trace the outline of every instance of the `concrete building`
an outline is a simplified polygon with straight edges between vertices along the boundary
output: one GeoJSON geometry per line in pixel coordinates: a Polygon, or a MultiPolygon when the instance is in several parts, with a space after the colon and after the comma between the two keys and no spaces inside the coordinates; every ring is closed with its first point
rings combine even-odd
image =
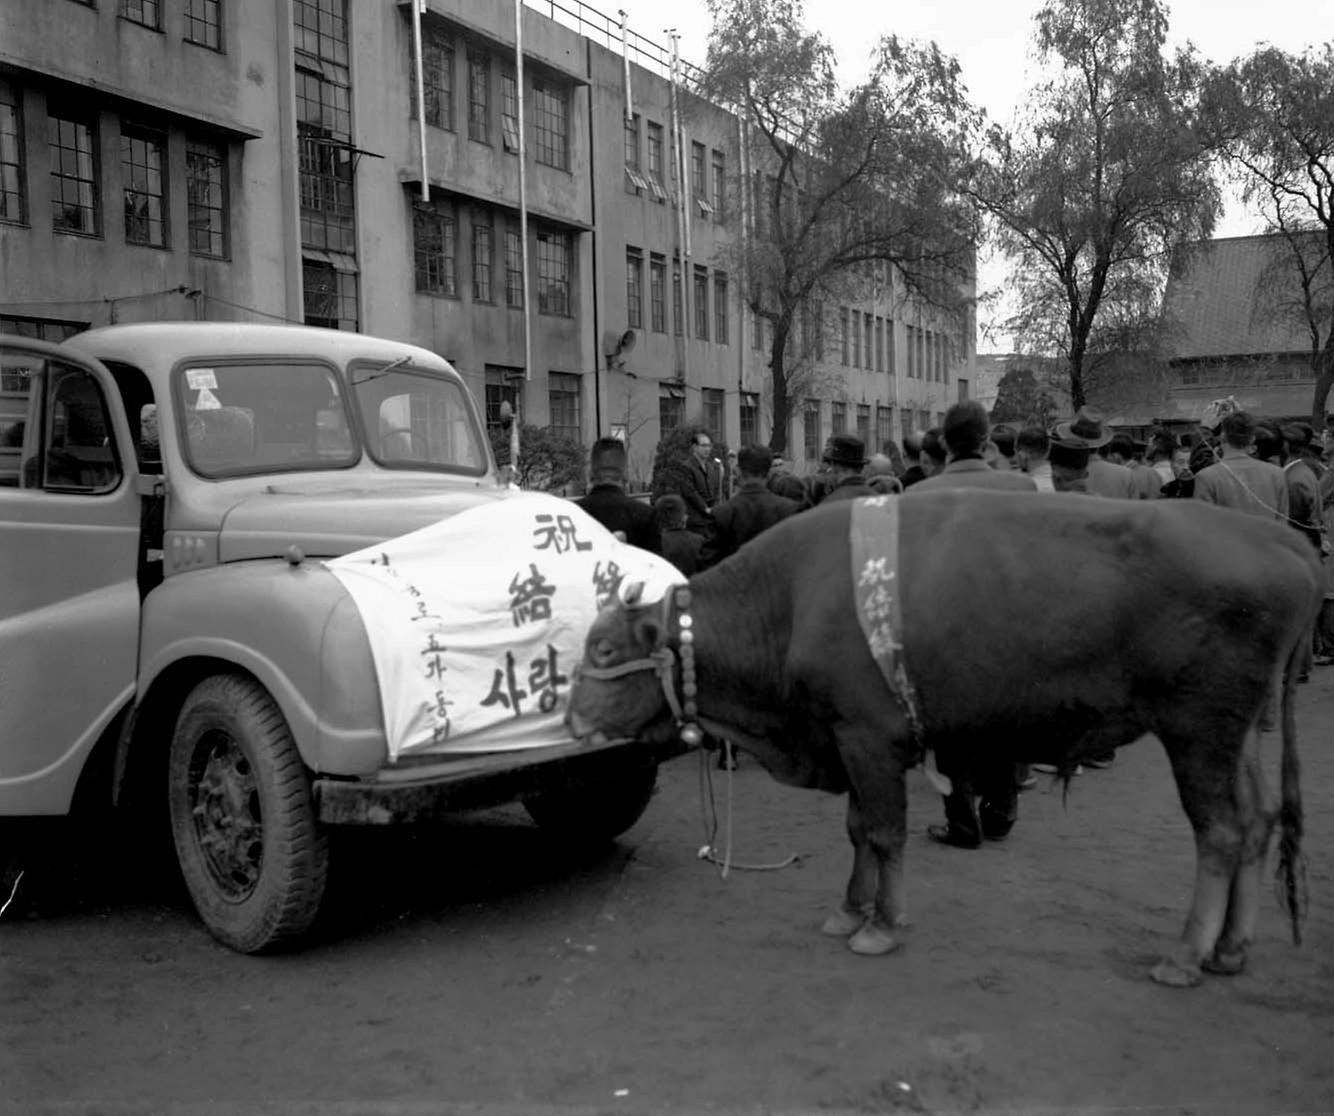
{"type": "MultiPolygon", "coordinates": [[[[629,33],[630,121],[626,121],[626,61],[613,20],[583,3],[521,9],[523,60],[520,84],[512,5],[428,0],[421,14],[424,130],[419,131],[411,4],[390,0],[17,0],[0,8],[0,330],[53,337],[111,321],[190,318],[295,321],[370,332],[423,345],[447,357],[466,375],[494,422],[505,399],[531,424],[552,427],[586,444],[603,432],[627,437],[634,476],[644,481],[662,431],[698,419],[729,446],[770,439],[766,337],[743,303],[735,244],[744,234],[742,129],[736,116],[690,93],[689,69],[673,91],[666,47],[629,33]]],[[[867,276],[862,300],[813,308],[800,334],[804,364],[788,442],[793,459],[813,469],[831,432],[858,431],[870,446],[938,421],[949,402],[966,396],[974,343],[902,299],[884,272],[867,276]]]]}

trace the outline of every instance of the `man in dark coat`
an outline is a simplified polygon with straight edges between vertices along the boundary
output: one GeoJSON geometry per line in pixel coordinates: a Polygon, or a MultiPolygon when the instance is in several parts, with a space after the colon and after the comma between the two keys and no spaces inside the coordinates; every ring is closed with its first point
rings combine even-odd
{"type": "Polygon", "coordinates": [[[705,545],[701,554],[701,568],[708,568],[732,554],[745,543],[775,523],[801,509],[799,503],[770,492],[766,482],[772,462],[772,452],[765,446],[748,446],[739,451],[738,462],[740,481],[736,495],[713,508],[715,534],[705,545]]]}
{"type": "Polygon", "coordinates": [[[662,555],[687,577],[691,576],[701,569],[699,558],[704,542],[703,536],[686,529],[686,506],[680,496],[674,493],[666,493],[658,498],[653,509],[660,534],[662,555]]]}
{"type": "Polygon", "coordinates": [[[595,442],[590,453],[590,490],[585,496],[575,501],[579,507],[627,543],[657,554],[661,553],[659,535],[653,511],[648,505],[627,495],[625,488],[627,458],[624,443],[617,438],[605,437],[595,442]]]}
{"type": "MultiPolygon", "coordinates": [[[[952,792],[944,798],[945,824],[928,826],[927,833],[932,840],[959,848],[978,848],[984,839],[1002,840],[1017,820],[1019,786],[1029,777],[1012,763],[983,761],[959,765],[948,752],[938,756],[941,773],[951,778],[952,792]]],[[[919,482],[905,494],[905,499],[944,488],[983,488],[995,490],[1038,492],[1038,485],[1025,472],[996,470],[986,464],[981,453],[989,437],[989,420],[985,408],[975,400],[953,404],[945,414],[940,434],[949,458],[943,469],[919,482]]]]}
{"type": "Polygon", "coordinates": [[[855,499],[877,495],[866,483],[863,474],[866,463],[864,444],[860,438],[849,434],[832,435],[827,444],[823,460],[827,470],[825,492],[820,502],[855,499]]]}

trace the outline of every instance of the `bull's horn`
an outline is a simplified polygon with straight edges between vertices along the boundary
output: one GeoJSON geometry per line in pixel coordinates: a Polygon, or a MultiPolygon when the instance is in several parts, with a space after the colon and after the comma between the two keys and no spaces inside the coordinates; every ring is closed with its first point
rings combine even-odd
{"type": "Polygon", "coordinates": [[[639,603],[642,597],[645,586],[644,581],[636,581],[627,585],[623,595],[623,602],[627,605],[635,605],[639,603]]]}

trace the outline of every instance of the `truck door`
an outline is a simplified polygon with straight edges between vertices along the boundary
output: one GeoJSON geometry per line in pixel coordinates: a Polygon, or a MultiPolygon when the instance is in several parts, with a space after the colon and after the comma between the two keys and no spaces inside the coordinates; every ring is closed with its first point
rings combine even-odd
{"type": "Polygon", "coordinates": [[[139,622],[138,564],[141,509],[135,456],[124,411],[110,373],[97,362],[73,357],[45,343],[0,335],[0,817],[67,813],[80,771],[101,733],[134,696],[139,622]]]}

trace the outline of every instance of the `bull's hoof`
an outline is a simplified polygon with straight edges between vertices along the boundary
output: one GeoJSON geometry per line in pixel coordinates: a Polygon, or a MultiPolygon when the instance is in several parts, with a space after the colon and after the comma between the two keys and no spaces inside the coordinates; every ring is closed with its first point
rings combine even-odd
{"type": "Polygon", "coordinates": [[[1242,945],[1233,949],[1225,949],[1220,946],[1215,948],[1214,952],[1203,960],[1200,967],[1205,972],[1212,975],[1223,975],[1227,976],[1240,974],[1245,968],[1247,957],[1246,947],[1242,945]]]}
{"type": "Polygon", "coordinates": [[[868,916],[864,911],[849,908],[845,905],[840,904],[838,908],[828,916],[819,930],[823,935],[846,938],[858,931],[867,922],[868,916]]]}
{"type": "Polygon", "coordinates": [[[1166,986],[1180,988],[1195,987],[1201,983],[1202,975],[1198,966],[1185,965],[1173,958],[1167,958],[1150,970],[1150,976],[1153,981],[1166,986]]]}
{"type": "Polygon", "coordinates": [[[849,938],[848,945],[852,952],[866,956],[875,956],[887,954],[899,948],[901,942],[891,931],[879,925],[873,919],[868,921],[849,938]]]}

